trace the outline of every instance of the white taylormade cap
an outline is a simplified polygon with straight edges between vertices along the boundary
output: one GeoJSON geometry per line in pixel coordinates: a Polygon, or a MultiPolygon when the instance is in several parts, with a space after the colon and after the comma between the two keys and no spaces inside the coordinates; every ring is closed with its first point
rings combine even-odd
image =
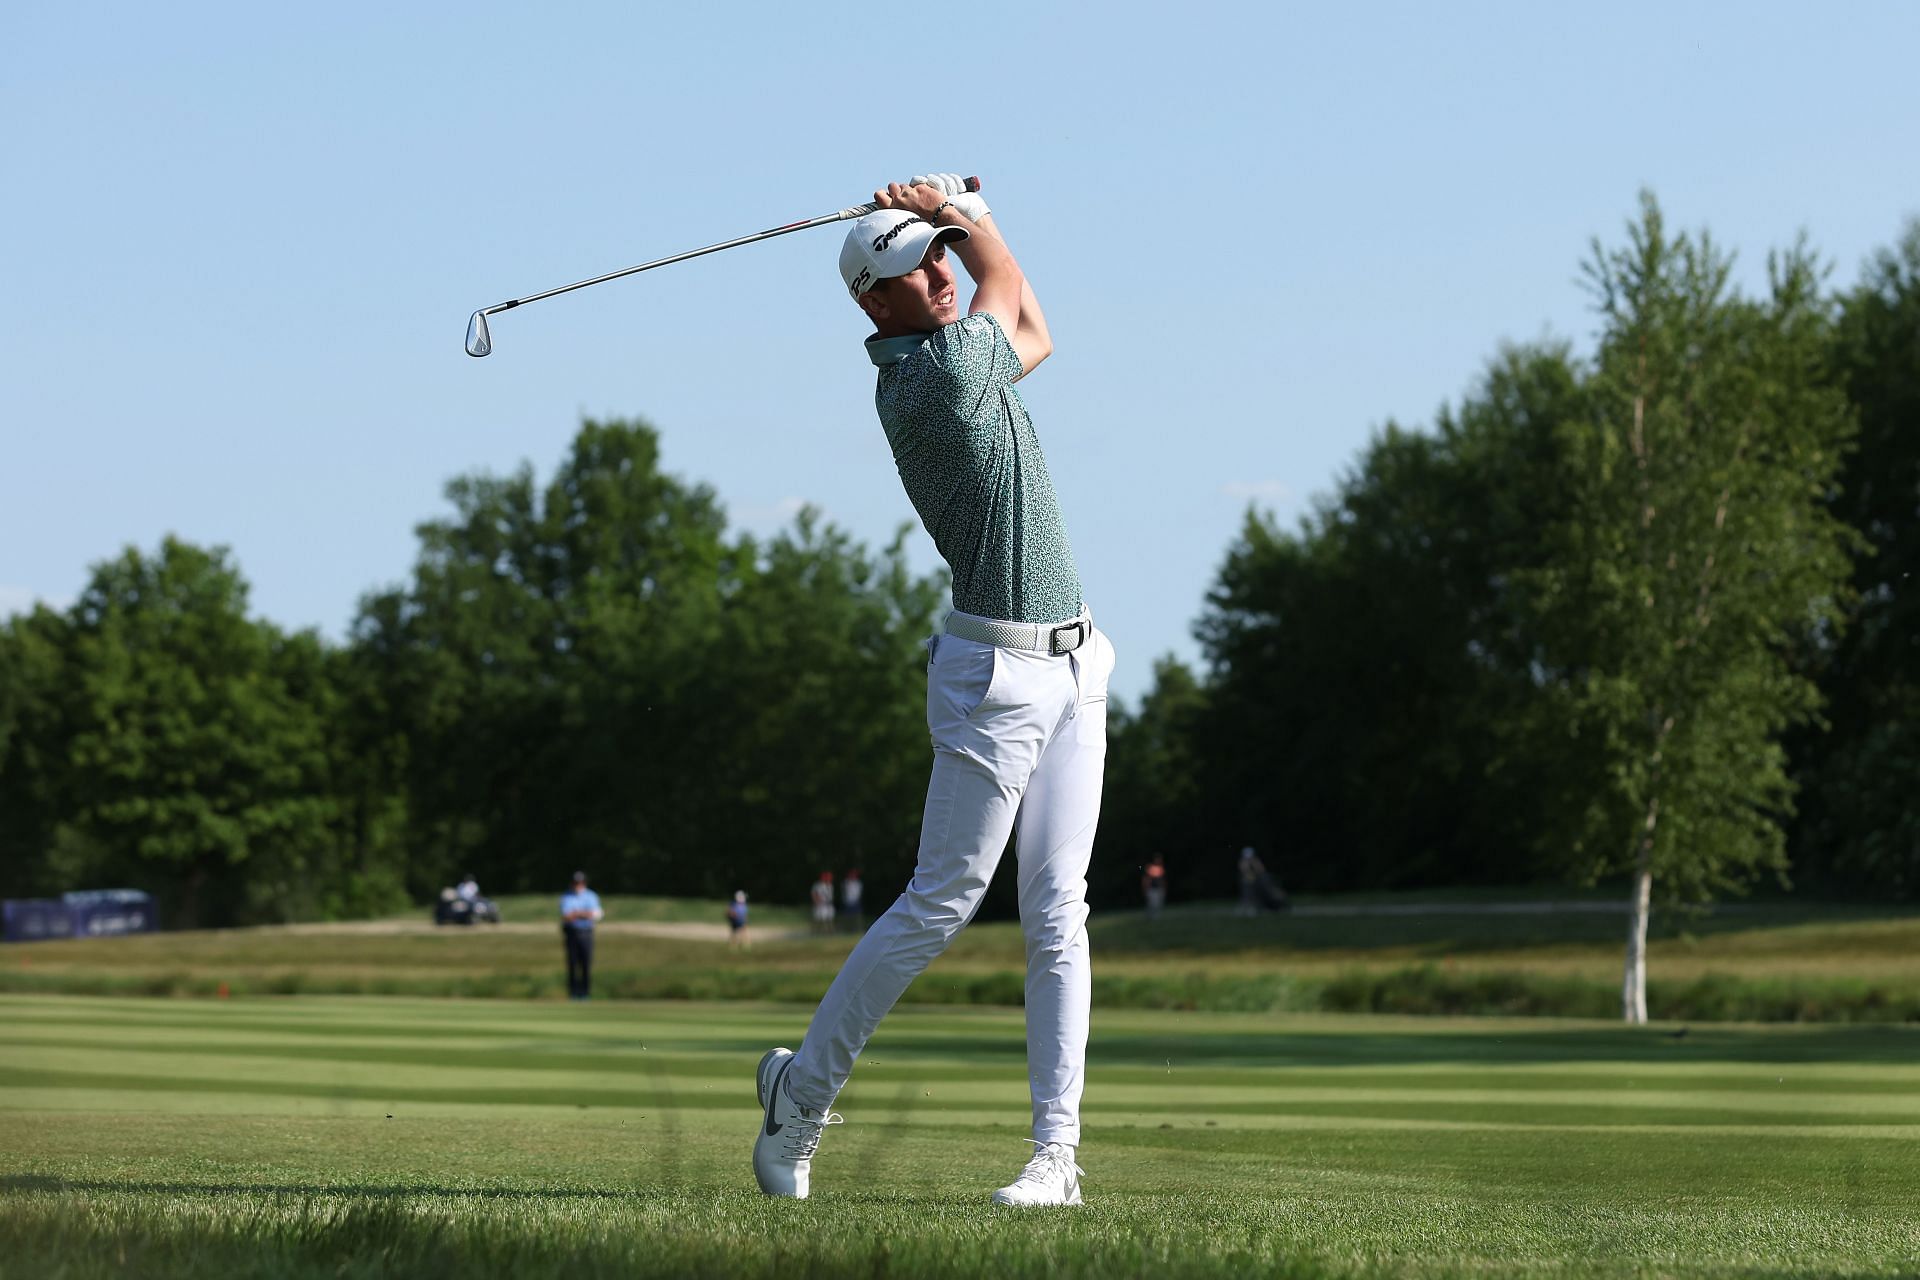
{"type": "Polygon", "coordinates": [[[859,297],[881,280],[907,274],[918,268],[928,248],[935,242],[956,242],[968,238],[966,229],[955,226],[940,227],[907,210],[886,208],[856,219],[842,246],[839,261],[841,275],[852,296],[859,297]]]}

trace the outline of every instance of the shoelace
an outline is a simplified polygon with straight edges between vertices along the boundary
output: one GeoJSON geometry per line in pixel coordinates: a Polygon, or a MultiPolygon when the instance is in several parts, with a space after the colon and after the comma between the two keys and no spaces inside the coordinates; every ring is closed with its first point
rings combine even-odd
{"type": "Polygon", "coordinates": [[[805,1118],[804,1111],[801,1118],[788,1123],[790,1134],[786,1148],[788,1158],[796,1160],[809,1160],[817,1148],[824,1127],[844,1123],[844,1117],[837,1113],[830,1112],[817,1121],[805,1118]]]}
{"type": "Polygon", "coordinates": [[[1071,1155],[1072,1149],[1064,1144],[1039,1142],[1031,1139],[1021,1139],[1036,1146],[1037,1150],[1017,1179],[1016,1183],[1030,1181],[1048,1182],[1065,1177],[1063,1167],[1070,1168],[1075,1175],[1085,1177],[1085,1171],[1078,1166],[1071,1155]]]}

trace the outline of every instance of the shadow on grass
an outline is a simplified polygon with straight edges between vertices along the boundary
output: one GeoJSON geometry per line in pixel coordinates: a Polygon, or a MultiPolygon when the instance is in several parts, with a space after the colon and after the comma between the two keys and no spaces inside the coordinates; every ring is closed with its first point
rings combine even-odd
{"type": "Polygon", "coordinates": [[[308,1198],[326,1196],[340,1196],[375,1201],[396,1201],[435,1197],[452,1197],[482,1201],[617,1200],[648,1194],[642,1191],[555,1187],[532,1189],[457,1187],[426,1185],[339,1184],[319,1182],[307,1184],[269,1183],[210,1183],[155,1181],[80,1179],[34,1174],[0,1175],[0,1192],[133,1194],[140,1195],[210,1195],[243,1194],[308,1198]]]}
{"type": "MultiPolygon", "coordinates": [[[[1168,1061],[1275,1066],[1533,1064],[1564,1062],[1741,1063],[1879,1063],[1908,1066],[1920,1060],[1920,1027],[1873,1024],[1790,1028],[1776,1031],[1716,1028],[1566,1028],[1471,1030],[1438,1022],[1408,1033],[1338,1029],[1308,1032],[1295,1028],[1260,1034],[1196,1031],[1171,1026],[1165,1035],[1096,1033],[1088,1049],[1091,1063],[1156,1065],[1168,1061]]],[[[889,1037],[888,1052],[1021,1056],[1025,1045],[1013,1036],[1004,1044],[899,1033],[889,1037]]]]}

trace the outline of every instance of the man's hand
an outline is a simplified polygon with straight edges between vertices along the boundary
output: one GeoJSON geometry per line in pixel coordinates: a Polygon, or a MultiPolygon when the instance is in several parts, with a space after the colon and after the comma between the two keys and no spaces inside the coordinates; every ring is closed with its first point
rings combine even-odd
{"type": "Polygon", "coordinates": [[[910,179],[909,185],[931,187],[941,192],[943,197],[951,200],[955,208],[970,221],[977,222],[991,212],[982,195],[967,190],[964,177],[953,173],[937,173],[925,175],[917,175],[910,179]]]}
{"type": "Polygon", "coordinates": [[[875,202],[882,208],[899,208],[931,220],[932,212],[949,198],[935,187],[896,183],[891,183],[884,189],[875,191],[875,202]]]}

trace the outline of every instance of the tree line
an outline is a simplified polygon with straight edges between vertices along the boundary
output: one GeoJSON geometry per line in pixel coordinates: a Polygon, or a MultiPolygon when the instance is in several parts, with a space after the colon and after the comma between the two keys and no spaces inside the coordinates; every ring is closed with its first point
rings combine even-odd
{"type": "Polygon", "coordinates": [[[918,671],[948,583],[908,569],[901,535],[876,554],[808,513],[768,542],[729,533],[715,493],[660,472],[657,433],[645,424],[586,422],[547,486],[531,474],[459,477],[446,488],[453,514],[422,524],[411,583],[364,597],[343,645],[246,617],[246,587],[228,554],[166,539],[151,556],[132,549],[101,566],[70,610],[36,609],[0,630],[0,889],[10,896],[109,882],[156,890],[169,924],[205,924],[367,914],[422,900],[469,871],[492,893],[552,888],[581,867],[612,891],[789,897],[814,867],[910,868],[927,751],[918,671]]]}
{"type": "Polygon", "coordinates": [[[1772,255],[1766,295],[1745,298],[1730,286],[1731,258],[1706,234],[1674,234],[1649,196],[1620,246],[1595,245],[1585,267],[1600,330],[1590,355],[1553,340],[1500,349],[1470,394],[1421,433],[1388,423],[1337,486],[1292,529],[1255,510],[1226,554],[1196,627],[1207,660],[1201,672],[1164,660],[1140,706],[1116,724],[1105,819],[1129,852],[1207,850],[1204,892],[1228,892],[1231,846],[1252,842],[1293,887],[1317,890],[1537,882],[1619,884],[1643,914],[1649,895],[1696,902],[1761,881],[1911,901],[1920,882],[1920,643],[1911,578],[1920,550],[1920,221],[1873,259],[1858,284],[1835,293],[1804,243],[1772,255]]]}
{"type": "MultiPolygon", "coordinates": [[[[1424,431],[1388,424],[1295,528],[1254,509],[1225,555],[1195,626],[1203,667],[1161,659],[1145,696],[1111,715],[1108,797],[1092,878],[1096,899],[1132,900],[1147,856],[1165,854],[1178,897],[1229,893],[1234,850],[1251,843],[1295,890],[1607,880],[1634,897],[1706,898],[1764,878],[1910,898],[1920,880],[1920,637],[1910,604],[1920,489],[1920,222],[1838,292],[1804,244],[1774,254],[1763,297],[1732,288],[1729,256],[1705,234],[1672,233],[1649,197],[1617,246],[1595,245],[1586,267],[1600,332],[1590,353],[1551,340],[1499,350],[1472,392],[1424,431]]],[[[0,894],[17,896],[111,883],[156,890],[173,925],[361,915],[421,900],[465,871],[496,892],[553,888],[577,865],[618,891],[792,898],[817,869],[859,867],[882,895],[911,870],[927,764],[922,643],[946,605],[946,577],[910,571],[900,535],[875,551],[809,513],[767,541],[731,532],[712,489],[661,473],[656,432],[644,422],[586,422],[545,486],[528,469],[451,481],[448,514],[422,524],[410,582],[365,596],[341,644],[247,616],[247,587],[228,551],[168,540],[100,564],[70,609],[39,608],[0,623],[0,894]]]]}

